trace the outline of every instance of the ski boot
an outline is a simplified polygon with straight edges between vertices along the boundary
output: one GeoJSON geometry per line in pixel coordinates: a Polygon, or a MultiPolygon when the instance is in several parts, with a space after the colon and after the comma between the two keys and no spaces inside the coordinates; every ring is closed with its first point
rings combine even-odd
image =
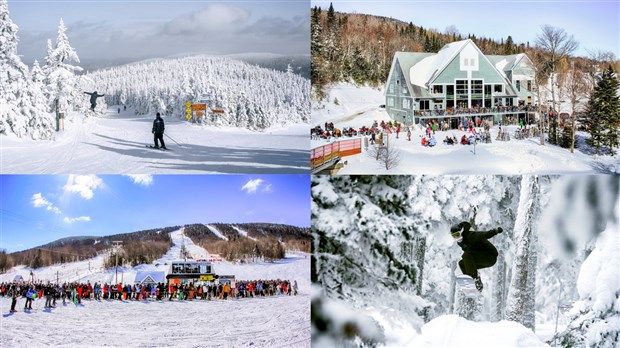
{"type": "Polygon", "coordinates": [[[483,284],[479,275],[474,281],[476,289],[480,292],[483,290],[483,284]]]}

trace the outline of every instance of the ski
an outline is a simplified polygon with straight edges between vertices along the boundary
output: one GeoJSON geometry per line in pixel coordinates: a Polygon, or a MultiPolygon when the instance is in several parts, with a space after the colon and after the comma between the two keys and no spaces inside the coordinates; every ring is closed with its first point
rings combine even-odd
{"type": "Polygon", "coordinates": [[[147,148],[156,149],[164,151],[171,151],[170,149],[166,148],[165,149],[161,148],[157,148],[152,145],[145,145],[147,148]]]}

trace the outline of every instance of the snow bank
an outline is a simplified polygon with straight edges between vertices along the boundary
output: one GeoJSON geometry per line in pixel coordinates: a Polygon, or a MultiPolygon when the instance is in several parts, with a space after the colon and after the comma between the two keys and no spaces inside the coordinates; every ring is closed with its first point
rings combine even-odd
{"type": "Polygon", "coordinates": [[[601,234],[597,240],[596,247],[584,262],[581,267],[577,284],[579,294],[581,299],[588,299],[592,301],[592,309],[596,312],[605,312],[609,310],[613,307],[620,285],[620,234],[618,231],[618,225],[614,225],[601,234]]]}
{"type": "Polygon", "coordinates": [[[408,346],[413,347],[488,347],[492,348],[503,347],[548,347],[530,330],[518,323],[509,321],[491,322],[475,322],[467,320],[456,315],[444,315],[434,319],[422,327],[422,334],[408,346]]]}

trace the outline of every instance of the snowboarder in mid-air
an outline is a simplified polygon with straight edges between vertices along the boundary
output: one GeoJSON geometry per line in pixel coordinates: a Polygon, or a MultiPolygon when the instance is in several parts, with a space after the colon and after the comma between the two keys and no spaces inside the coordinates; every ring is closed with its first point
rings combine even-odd
{"type": "Polygon", "coordinates": [[[97,91],[92,92],[94,93],[85,92],[83,93],[90,95],[91,110],[94,111],[96,106],[96,102],[97,98],[105,96],[105,94],[100,94],[102,95],[97,94],[97,91]]]}
{"type": "Polygon", "coordinates": [[[156,118],[153,123],[152,132],[154,134],[154,138],[155,148],[159,148],[158,139],[160,143],[161,141],[161,148],[167,150],[163,138],[164,130],[165,126],[164,125],[164,121],[161,117],[160,113],[159,112],[156,114],[156,118]]]}
{"type": "Polygon", "coordinates": [[[487,231],[483,231],[479,232],[470,230],[471,225],[467,222],[461,222],[450,229],[451,234],[463,251],[462,258],[458,264],[463,274],[470,276],[474,279],[476,289],[482,292],[483,285],[478,272],[479,269],[491,267],[497,262],[498,250],[490,243],[488,239],[503,231],[501,227],[487,231]]]}

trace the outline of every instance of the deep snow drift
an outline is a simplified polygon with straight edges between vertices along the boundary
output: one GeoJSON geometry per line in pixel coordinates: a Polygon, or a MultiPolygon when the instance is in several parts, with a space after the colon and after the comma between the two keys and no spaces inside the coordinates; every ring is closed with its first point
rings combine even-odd
{"type": "Polygon", "coordinates": [[[1,159],[0,168],[2,173],[19,173],[42,174],[67,173],[75,174],[110,173],[120,174],[189,173],[309,173],[308,152],[308,126],[303,124],[286,127],[274,127],[262,132],[229,127],[200,126],[172,117],[164,118],[166,128],[164,138],[166,145],[171,151],[164,151],[146,148],[146,145],[153,145],[152,124],[155,115],[135,116],[130,108],[117,114],[117,106],[109,108],[103,117],[86,117],[76,112],[69,114],[65,123],[65,130],[57,133],[55,141],[38,141],[12,136],[0,136],[1,159]]]}
{"type": "MultiPolygon", "coordinates": [[[[50,310],[43,310],[43,300],[35,300],[31,314],[22,312],[25,299],[19,299],[17,306],[19,312],[11,315],[9,311],[11,302],[9,298],[1,298],[0,347],[42,346],[84,346],[89,345],[123,347],[146,346],[253,346],[257,347],[282,346],[310,347],[310,257],[305,253],[289,253],[285,259],[273,263],[263,262],[248,264],[236,264],[224,261],[213,264],[216,274],[234,274],[237,279],[289,279],[298,281],[300,295],[223,301],[153,301],[143,302],[108,300],[99,301],[83,300],[82,306],[57,302],[57,307],[50,310]]],[[[113,269],[103,270],[102,266],[105,254],[89,260],[52,266],[34,270],[35,279],[56,281],[57,270],[61,282],[68,281],[112,282],[115,276],[113,269]]],[[[193,255],[207,255],[207,251],[192,243],[183,233],[183,229],[170,233],[174,246],[163,257],[152,264],[123,269],[118,276],[125,283],[133,283],[137,271],[167,270],[172,260],[178,260],[182,243],[193,255]]],[[[18,274],[29,280],[30,269],[20,266],[0,276],[0,282],[10,281],[18,274]]]]}
{"type": "MultiPolygon", "coordinates": [[[[519,140],[512,139],[516,126],[502,127],[511,134],[511,141],[496,141],[499,126],[495,125],[491,130],[493,142],[489,144],[477,144],[475,150],[473,146],[455,145],[445,145],[441,142],[447,136],[456,136],[459,141],[466,132],[456,130],[438,131],[435,135],[437,142],[436,147],[425,147],[421,145],[421,138],[424,134],[424,130],[418,127],[412,130],[411,141],[408,141],[406,132],[401,132],[398,139],[395,134],[390,135],[390,143],[400,154],[400,165],[388,171],[362,147],[362,154],[345,157],[347,163],[337,174],[427,174],[432,175],[461,174],[565,174],[620,173],[620,155],[596,157],[576,149],[574,155],[567,149],[548,144],[544,146],[539,145],[539,138],[519,140]]],[[[326,101],[312,104],[312,127],[319,125],[324,128],[324,122],[333,122],[336,128],[352,127],[357,130],[363,126],[370,127],[375,120],[378,122],[391,120],[386,111],[379,106],[386,103],[382,90],[342,83],[335,85],[327,91],[329,96],[326,101]]],[[[310,147],[314,148],[327,144],[327,140],[312,140],[310,147]]],[[[578,133],[578,138],[585,135],[578,133]]]]}
{"type": "Polygon", "coordinates": [[[446,315],[435,318],[423,326],[421,334],[408,345],[414,347],[487,347],[491,348],[500,347],[548,347],[530,330],[518,323],[510,321],[503,320],[499,322],[475,322],[467,320],[456,315],[446,315]]]}

